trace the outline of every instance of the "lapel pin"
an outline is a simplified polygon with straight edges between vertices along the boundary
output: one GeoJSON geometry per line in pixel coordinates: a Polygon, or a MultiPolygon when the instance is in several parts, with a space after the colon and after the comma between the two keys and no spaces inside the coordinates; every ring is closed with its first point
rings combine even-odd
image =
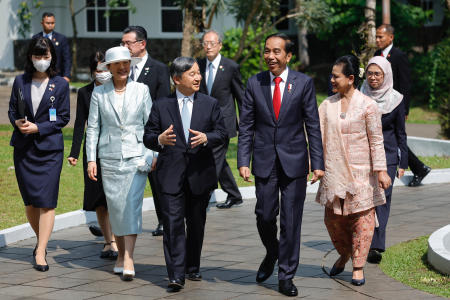
{"type": "Polygon", "coordinates": [[[224,71],[224,67],[221,65],[219,65],[219,69],[222,71],[224,71]]]}
{"type": "Polygon", "coordinates": [[[55,45],[58,46],[59,44],[58,40],[57,42],[56,40],[55,45]]]}
{"type": "Polygon", "coordinates": [[[292,89],[292,83],[289,83],[288,86],[288,92],[290,93],[292,89]]]}

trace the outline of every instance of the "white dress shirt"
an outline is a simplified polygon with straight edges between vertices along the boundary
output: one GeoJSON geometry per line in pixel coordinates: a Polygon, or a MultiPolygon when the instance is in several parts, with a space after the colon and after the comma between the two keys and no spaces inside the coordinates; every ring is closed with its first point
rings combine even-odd
{"type": "Polygon", "coordinates": [[[177,100],[178,102],[180,115],[181,115],[183,107],[183,100],[186,96],[187,97],[191,100],[187,102],[188,109],[191,116],[192,117],[193,104],[194,98],[194,93],[188,96],[183,95],[177,88],[176,92],[177,100]]]}
{"type": "Polygon", "coordinates": [[[131,74],[131,68],[134,68],[134,78],[132,78],[135,82],[138,79],[147,61],[148,57],[148,53],[146,53],[136,65],[130,68],[130,76],[131,74]]]}
{"type": "Polygon", "coordinates": [[[279,85],[280,89],[280,97],[281,95],[280,103],[282,103],[283,96],[285,88],[286,82],[287,82],[288,72],[289,68],[287,66],[284,71],[278,76],[273,75],[270,71],[271,88],[271,92],[272,98],[273,100],[273,97],[275,86],[274,78],[277,77],[281,77],[282,80],[279,85]]]}
{"type": "Polygon", "coordinates": [[[393,46],[393,43],[392,43],[384,49],[382,51],[383,56],[386,58],[387,58],[389,53],[391,50],[393,46]]]}
{"type": "Polygon", "coordinates": [[[220,52],[212,62],[210,62],[207,58],[206,60],[205,79],[206,84],[208,82],[209,74],[209,64],[212,63],[213,71],[213,78],[212,82],[214,82],[215,76],[216,78],[217,71],[219,67],[221,59],[221,55],[220,52]]]}

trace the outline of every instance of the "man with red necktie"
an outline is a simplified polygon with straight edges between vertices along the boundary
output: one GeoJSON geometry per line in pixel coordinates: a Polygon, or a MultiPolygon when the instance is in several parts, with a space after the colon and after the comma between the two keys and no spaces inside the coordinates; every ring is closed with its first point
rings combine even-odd
{"type": "Polygon", "coordinates": [[[313,173],[312,184],[324,175],[323,153],[319,119],[313,80],[304,74],[288,69],[287,64],[292,56],[294,45],[285,34],[277,33],[267,37],[265,42],[264,57],[269,69],[254,76],[249,79],[242,105],[240,119],[237,162],[240,174],[246,181],[250,181],[250,161],[253,156],[252,172],[255,177],[255,184],[257,201],[255,210],[259,235],[267,251],[266,255],[259,268],[256,278],[257,283],[263,282],[271,276],[277,259],[278,261],[279,292],[287,296],[295,296],[299,293],[292,281],[297,269],[299,261],[301,224],[310,160],[313,173]],[[277,239],[277,216],[280,211],[280,240],[277,239]],[[305,128],[308,138],[308,145],[305,136],[305,128]]]}

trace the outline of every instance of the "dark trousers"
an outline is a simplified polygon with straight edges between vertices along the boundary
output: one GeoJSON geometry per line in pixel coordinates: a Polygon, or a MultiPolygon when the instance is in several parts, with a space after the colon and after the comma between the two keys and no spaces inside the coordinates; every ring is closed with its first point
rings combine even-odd
{"type": "Polygon", "coordinates": [[[227,199],[234,200],[241,200],[242,198],[234,177],[230,168],[226,160],[226,154],[228,149],[229,143],[229,139],[227,139],[225,143],[212,149],[215,161],[218,180],[223,191],[227,193],[227,199]]]}
{"type": "Polygon", "coordinates": [[[279,268],[278,279],[283,280],[292,279],[295,275],[299,262],[300,242],[301,228],[303,209],[306,192],[306,176],[298,178],[289,178],[284,172],[278,159],[276,159],[275,165],[268,178],[255,177],[255,184],[257,201],[255,209],[258,232],[269,257],[278,257],[278,264],[279,268]],[[280,214],[280,240],[277,239],[277,215],[280,214]],[[279,195],[281,191],[281,202],[279,195]]]}
{"type": "Polygon", "coordinates": [[[375,227],[374,233],[371,244],[370,249],[377,249],[383,252],[385,251],[386,229],[390,212],[391,201],[392,195],[393,185],[395,178],[397,169],[397,165],[388,165],[387,170],[388,174],[391,179],[392,184],[389,188],[385,190],[386,203],[384,205],[376,206],[375,208],[378,221],[380,227],[375,227]]]}
{"type": "Polygon", "coordinates": [[[155,173],[153,170],[152,172],[148,173],[148,178],[152,192],[154,203],[156,213],[158,221],[158,225],[162,223],[162,216],[160,200],[159,194],[156,182],[155,173]]]}
{"type": "Polygon", "coordinates": [[[424,171],[425,166],[411,150],[408,146],[408,165],[412,172],[416,175],[422,175],[424,171]]]}
{"type": "Polygon", "coordinates": [[[211,194],[211,192],[203,195],[193,195],[186,180],[182,192],[175,194],[160,193],[161,204],[164,230],[163,239],[164,253],[169,280],[176,279],[184,279],[186,273],[199,272],[201,252],[203,243],[205,223],[206,221],[206,212],[211,194]]]}

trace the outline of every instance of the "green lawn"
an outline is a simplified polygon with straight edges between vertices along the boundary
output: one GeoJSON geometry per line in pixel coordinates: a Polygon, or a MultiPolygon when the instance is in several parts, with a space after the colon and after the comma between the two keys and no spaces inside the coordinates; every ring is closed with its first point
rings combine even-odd
{"type": "Polygon", "coordinates": [[[381,270],[389,276],[407,285],[420,290],[437,295],[445,297],[450,297],[450,277],[447,275],[443,275],[433,269],[427,262],[427,240],[429,236],[423,236],[413,240],[398,244],[391,247],[383,254],[383,259],[380,265],[381,270]]]}
{"type": "Polygon", "coordinates": [[[430,124],[439,124],[438,116],[439,114],[438,112],[430,110],[425,106],[421,106],[419,107],[411,107],[410,109],[408,118],[407,123],[411,123],[430,124]]]}

